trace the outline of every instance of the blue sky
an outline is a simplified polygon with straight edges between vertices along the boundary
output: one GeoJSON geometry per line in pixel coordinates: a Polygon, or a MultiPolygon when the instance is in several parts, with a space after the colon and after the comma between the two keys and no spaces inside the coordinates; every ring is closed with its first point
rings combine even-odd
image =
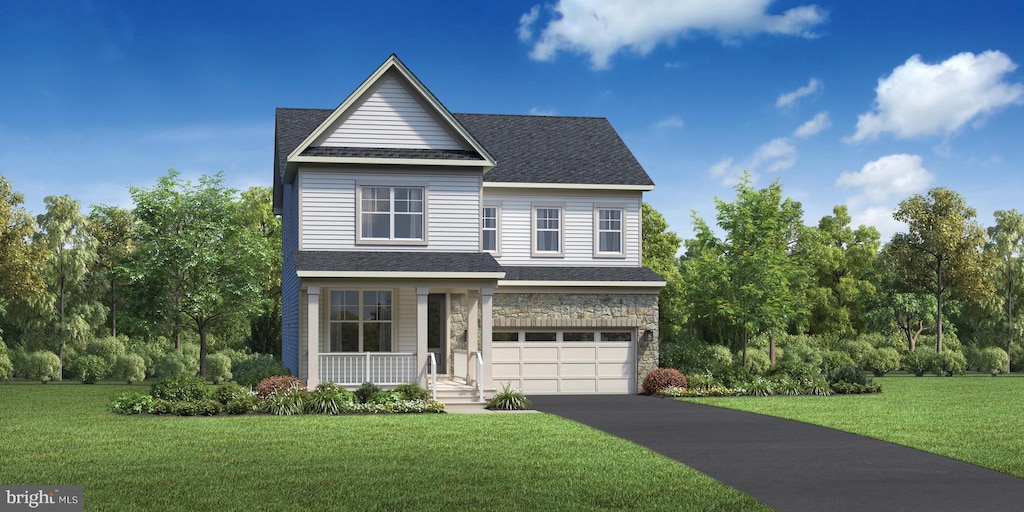
{"type": "Polygon", "coordinates": [[[761,187],[779,178],[786,194],[804,203],[806,224],[814,224],[837,204],[847,204],[856,221],[876,225],[886,238],[899,228],[890,212],[901,199],[939,185],[962,193],[987,226],[994,210],[1021,208],[1024,161],[1024,71],[1023,5],[1018,2],[771,1],[767,0],[526,1],[346,2],[21,2],[5,2],[0,25],[0,173],[25,195],[31,212],[40,213],[45,195],[67,193],[84,203],[130,205],[128,186],[150,186],[171,167],[191,177],[223,171],[231,186],[271,185],[274,107],[333,108],[394,51],[452,112],[603,116],[610,120],[658,186],[645,197],[683,237],[691,233],[690,211],[714,219],[713,197],[731,200],[736,176],[746,168],[761,187]]]}

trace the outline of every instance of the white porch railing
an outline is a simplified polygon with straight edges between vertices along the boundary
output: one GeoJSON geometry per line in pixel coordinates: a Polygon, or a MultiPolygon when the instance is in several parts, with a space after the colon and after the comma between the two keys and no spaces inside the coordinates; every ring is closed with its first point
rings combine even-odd
{"type": "Polygon", "coordinates": [[[454,363],[453,376],[463,379],[468,383],[470,382],[469,369],[469,355],[468,350],[460,349],[453,349],[453,359],[454,363]]]}
{"type": "Polygon", "coordinates": [[[417,380],[416,356],[412,353],[368,352],[359,353],[320,353],[319,358],[319,373],[321,382],[329,381],[342,385],[358,385],[364,382],[370,382],[381,385],[396,385],[417,380]]]}
{"type": "MultiPolygon", "coordinates": [[[[478,402],[484,402],[483,387],[483,361],[481,352],[473,352],[472,355],[475,360],[476,364],[474,368],[475,369],[472,382],[474,382],[477,390],[478,402]]],[[[467,377],[467,383],[470,382],[467,377]]]]}
{"type": "Polygon", "coordinates": [[[428,355],[429,363],[430,383],[431,399],[437,401],[437,366],[436,357],[433,352],[429,352],[428,355]]]}

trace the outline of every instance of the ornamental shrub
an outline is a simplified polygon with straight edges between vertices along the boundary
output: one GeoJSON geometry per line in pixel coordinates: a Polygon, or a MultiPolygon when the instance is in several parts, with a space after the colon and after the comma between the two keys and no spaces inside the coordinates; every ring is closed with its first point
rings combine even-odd
{"type": "Polygon", "coordinates": [[[694,391],[703,391],[710,388],[720,386],[722,385],[709,373],[695,373],[697,374],[692,374],[687,377],[687,381],[688,389],[694,391]]]}
{"type": "Polygon", "coordinates": [[[61,375],[61,365],[59,357],[52,352],[45,350],[42,350],[31,353],[28,357],[26,364],[28,377],[34,380],[39,380],[44,384],[52,380],[59,379],[61,375]]]}
{"type": "Polygon", "coordinates": [[[430,393],[415,382],[409,382],[411,383],[400,384],[393,389],[400,394],[404,400],[430,400],[430,393]]]}
{"type": "Polygon", "coordinates": [[[128,415],[135,414],[149,414],[153,412],[154,404],[154,400],[151,395],[132,392],[124,392],[110,403],[111,412],[128,415]]]}
{"type": "Polygon", "coordinates": [[[833,369],[828,375],[828,382],[834,389],[836,383],[847,383],[852,384],[867,385],[870,381],[865,372],[853,365],[845,365],[833,369]]]}
{"type": "Polygon", "coordinates": [[[158,360],[155,366],[155,376],[159,378],[165,378],[172,377],[183,374],[197,375],[199,370],[197,360],[192,360],[189,355],[181,351],[171,350],[158,360]]]}
{"type": "Polygon", "coordinates": [[[900,369],[900,356],[898,351],[891,347],[880,347],[868,354],[867,358],[863,367],[867,370],[872,372],[877,378],[883,376],[887,373],[900,369]]]}
{"type": "MultiPolygon", "coordinates": [[[[746,367],[753,375],[764,375],[771,367],[770,357],[765,350],[758,348],[747,348],[746,367]]],[[[742,352],[738,352],[735,356],[735,361],[742,361],[742,352]]]]}
{"type": "Polygon", "coordinates": [[[937,376],[946,376],[961,375],[966,371],[967,365],[966,359],[962,352],[951,350],[943,350],[943,352],[938,354],[934,357],[934,362],[932,370],[937,376]]]}
{"type": "Polygon", "coordinates": [[[987,372],[994,376],[1007,372],[1008,361],[1009,361],[1007,353],[1002,349],[994,347],[989,347],[981,350],[978,355],[978,363],[979,371],[987,372]]]}
{"type": "Polygon", "coordinates": [[[394,390],[383,390],[373,393],[367,403],[378,404],[391,404],[403,401],[402,395],[394,390]]]}
{"type": "Polygon", "coordinates": [[[195,402],[196,406],[196,415],[207,416],[212,416],[219,415],[222,411],[223,407],[222,404],[215,400],[211,399],[203,399],[195,402]]]}
{"type": "Polygon", "coordinates": [[[843,347],[843,352],[850,356],[855,365],[862,369],[866,370],[871,358],[875,351],[874,346],[868,341],[864,339],[856,338],[845,343],[843,347]]]}
{"type": "Polygon", "coordinates": [[[303,414],[311,394],[300,387],[288,387],[282,389],[278,392],[272,393],[265,398],[261,404],[261,409],[268,414],[277,415],[299,415],[303,414]]]}
{"type": "Polygon", "coordinates": [[[772,376],[786,377],[790,380],[800,383],[805,383],[822,376],[820,370],[817,366],[806,363],[799,359],[789,359],[778,362],[768,373],[772,376]]]}
{"type": "Polygon", "coordinates": [[[305,390],[305,386],[301,380],[295,377],[289,376],[275,376],[266,378],[259,382],[255,389],[256,394],[262,399],[267,399],[272,395],[282,391],[288,391],[294,389],[300,389],[305,390]]]}
{"type": "Polygon", "coordinates": [[[1016,372],[1020,372],[1024,371],[1024,348],[1020,344],[1016,344],[1011,347],[1010,356],[1010,363],[1011,371],[1016,372]]]}
{"type": "Polygon", "coordinates": [[[843,366],[855,366],[855,363],[851,357],[844,352],[836,350],[822,350],[820,367],[823,374],[827,375],[834,369],[843,366]]]}
{"type": "Polygon", "coordinates": [[[157,415],[170,414],[174,414],[175,402],[163,399],[154,399],[152,409],[152,413],[157,415]]]}
{"type": "Polygon", "coordinates": [[[75,377],[80,379],[85,384],[94,384],[99,380],[107,377],[110,373],[111,367],[104,358],[96,355],[85,355],[76,359],[72,369],[72,373],[75,377]]]}
{"type": "Polygon", "coordinates": [[[323,382],[318,385],[310,394],[308,403],[306,405],[307,412],[315,414],[328,414],[335,415],[340,413],[345,406],[352,404],[355,400],[354,394],[350,392],[343,387],[332,382],[323,382]]]}
{"type": "Polygon", "coordinates": [[[30,355],[24,348],[20,346],[10,351],[10,358],[13,368],[12,378],[20,377],[29,378],[30,369],[29,366],[30,355]]]}
{"type": "Polygon", "coordinates": [[[0,353],[0,381],[9,381],[13,377],[14,373],[14,367],[12,362],[7,353],[0,353]]]}
{"type": "Polygon", "coordinates": [[[720,344],[716,344],[708,347],[706,356],[708,363],[711,367],[725,367],[731,365],[733,362],[733,357],[731,351],[726,347],[720,344]]]}
{"type": "Polygon", "coordinates": [[[171,407],[171,413],[180,416],[195,416],[200,414],[200,406],[198,400],[184,400],[182,401],[173,401],[171,407]]]}
{"type": "Polygon", "coordinates": [[[356,390],[354,394],[359,403],[368,403],[370,399],[373,395],[381,390],[377,385],[370,382],[364,382],[356,390]]]}
{"type": "Polygon", "coordinates": [[[242,394],[238,395],[233,398],[225,405],[224,410],[229,414],[236,415],[249,413],[258,409],[261,403],[258,397],[246,391],[242,394]]]}
{"type": "Polygon", "coordinates": [[[808,343],[805,339],[810,339],[810,337],[802,336],[788,342],[785,346],[785,350],[779,360],[779,362],[801,362],[816,367],[821,367],[821,354],[819,350],[808,343]]]}
{"type": "Polygon", "coordinates": [[[231,379],[232,375],[231,368],[231,361],[226,355],[220,354],[211,354],[206,356],[206,370],[207,376],[215,385],[231,379]]]}
{"type": "Polygon", "coordinates": [[[644,378],[642,383],[642,387],[645,393],[651,395],[656,394],[659,390],[671,387],[687,388],[687,381],[685,376],[677,370],[672,368],[655,368],[647,373],[644,378]]]}
{"type": "Polygon", "coordinates": [[[232,368],[233,380],[242,385],[248,387],[255,387],[263,380],[269,377],[276,376],[286,376],[290,375],[290,371],[284,367],[282,363],[272,355],[268,354],[254,354],[242,360],[232,360],[232,368]]]}
{"type": "Polygon", "coordinates": [[[113,337],[106,337],[102,338],[98,338],[88,342],[85,351],[86,354],[101,357],[107,364],[107,368],[112,368],[118,358],[126,353],[125,345],[120,339],[113,337]]]}
{"type": "Polygon", "coordinates": [[[485,408],[492,410],[521,410],[528,409],[531,403],[520,390],[510,387],[510,383],[506,383],[502,387],[492,398],[487,401],[485,408]]]}
{"type": "Polygon", "coordinates": [[[114,377],[123,379],[129,384],[141,382],[146,378],[146,368],[145,361],[142,356],[134,353],[128,353],[118,357],[114,365],[112,373],[114,377]]]}
{"type": "Polygon", "coordinates": [[[136,340],[130,340],[127,344],[127,352],[138,355],[142,358],[145,364],[145,371],[147,377],[155,376],[157,363],[170,351],[166,348],[170,345],[163,337],[151,342],[136,340]]]}
{"type": "Polygon", "coordinates": [[[179,374],[175,376],[162,379],[151,386],[151,393],[154,398],[172,401],[197,401],[207,398],[208,394],[208,389],[205,380],[201,377],[194,375],[179,374]]]}
{"type": "Polygon", "coordinates": [[[233,382],[226,382],[218,386],[211,395],[212,398],[220,403],[225,405],[238,396],[242,394],[251,394],[249,390],[233,382]]]}
{"type": "Polygon", "coordinates": [[[926,347],[919,347],[903,356],[903,365],[906,370],[920,377],[927,373],[932,371],[935,363],[935,352],[926,347]]]}

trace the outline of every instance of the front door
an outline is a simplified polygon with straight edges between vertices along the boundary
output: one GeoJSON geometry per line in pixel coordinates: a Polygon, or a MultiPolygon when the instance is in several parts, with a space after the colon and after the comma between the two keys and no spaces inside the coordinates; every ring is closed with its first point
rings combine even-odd
{"type": "Polygon", "coordinates": [[[437,362],[437,373],[442,375],[447,373],[447,333],[446,294],[429,294],[428,297],[427,343],[428,351],[434,354],[437,362]]]}

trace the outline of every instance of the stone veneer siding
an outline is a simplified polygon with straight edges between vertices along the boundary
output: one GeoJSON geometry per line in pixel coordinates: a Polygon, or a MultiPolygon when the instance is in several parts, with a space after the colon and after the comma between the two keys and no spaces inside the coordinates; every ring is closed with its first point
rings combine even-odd
{"type": "Polygon", "coordinates": [[[493,324],[495,329],[527,327],[584,328],[637,328],[637,368],[636,385],[639,393],[644,375],[658,366],[658,294],[624,293],[582,293],[578,294],[560,293],[506,293],[496,292],[493,301],[493,324]],[[644,330],[653,330],[653,341],[647,343],[642,339],[644,330]]]}

